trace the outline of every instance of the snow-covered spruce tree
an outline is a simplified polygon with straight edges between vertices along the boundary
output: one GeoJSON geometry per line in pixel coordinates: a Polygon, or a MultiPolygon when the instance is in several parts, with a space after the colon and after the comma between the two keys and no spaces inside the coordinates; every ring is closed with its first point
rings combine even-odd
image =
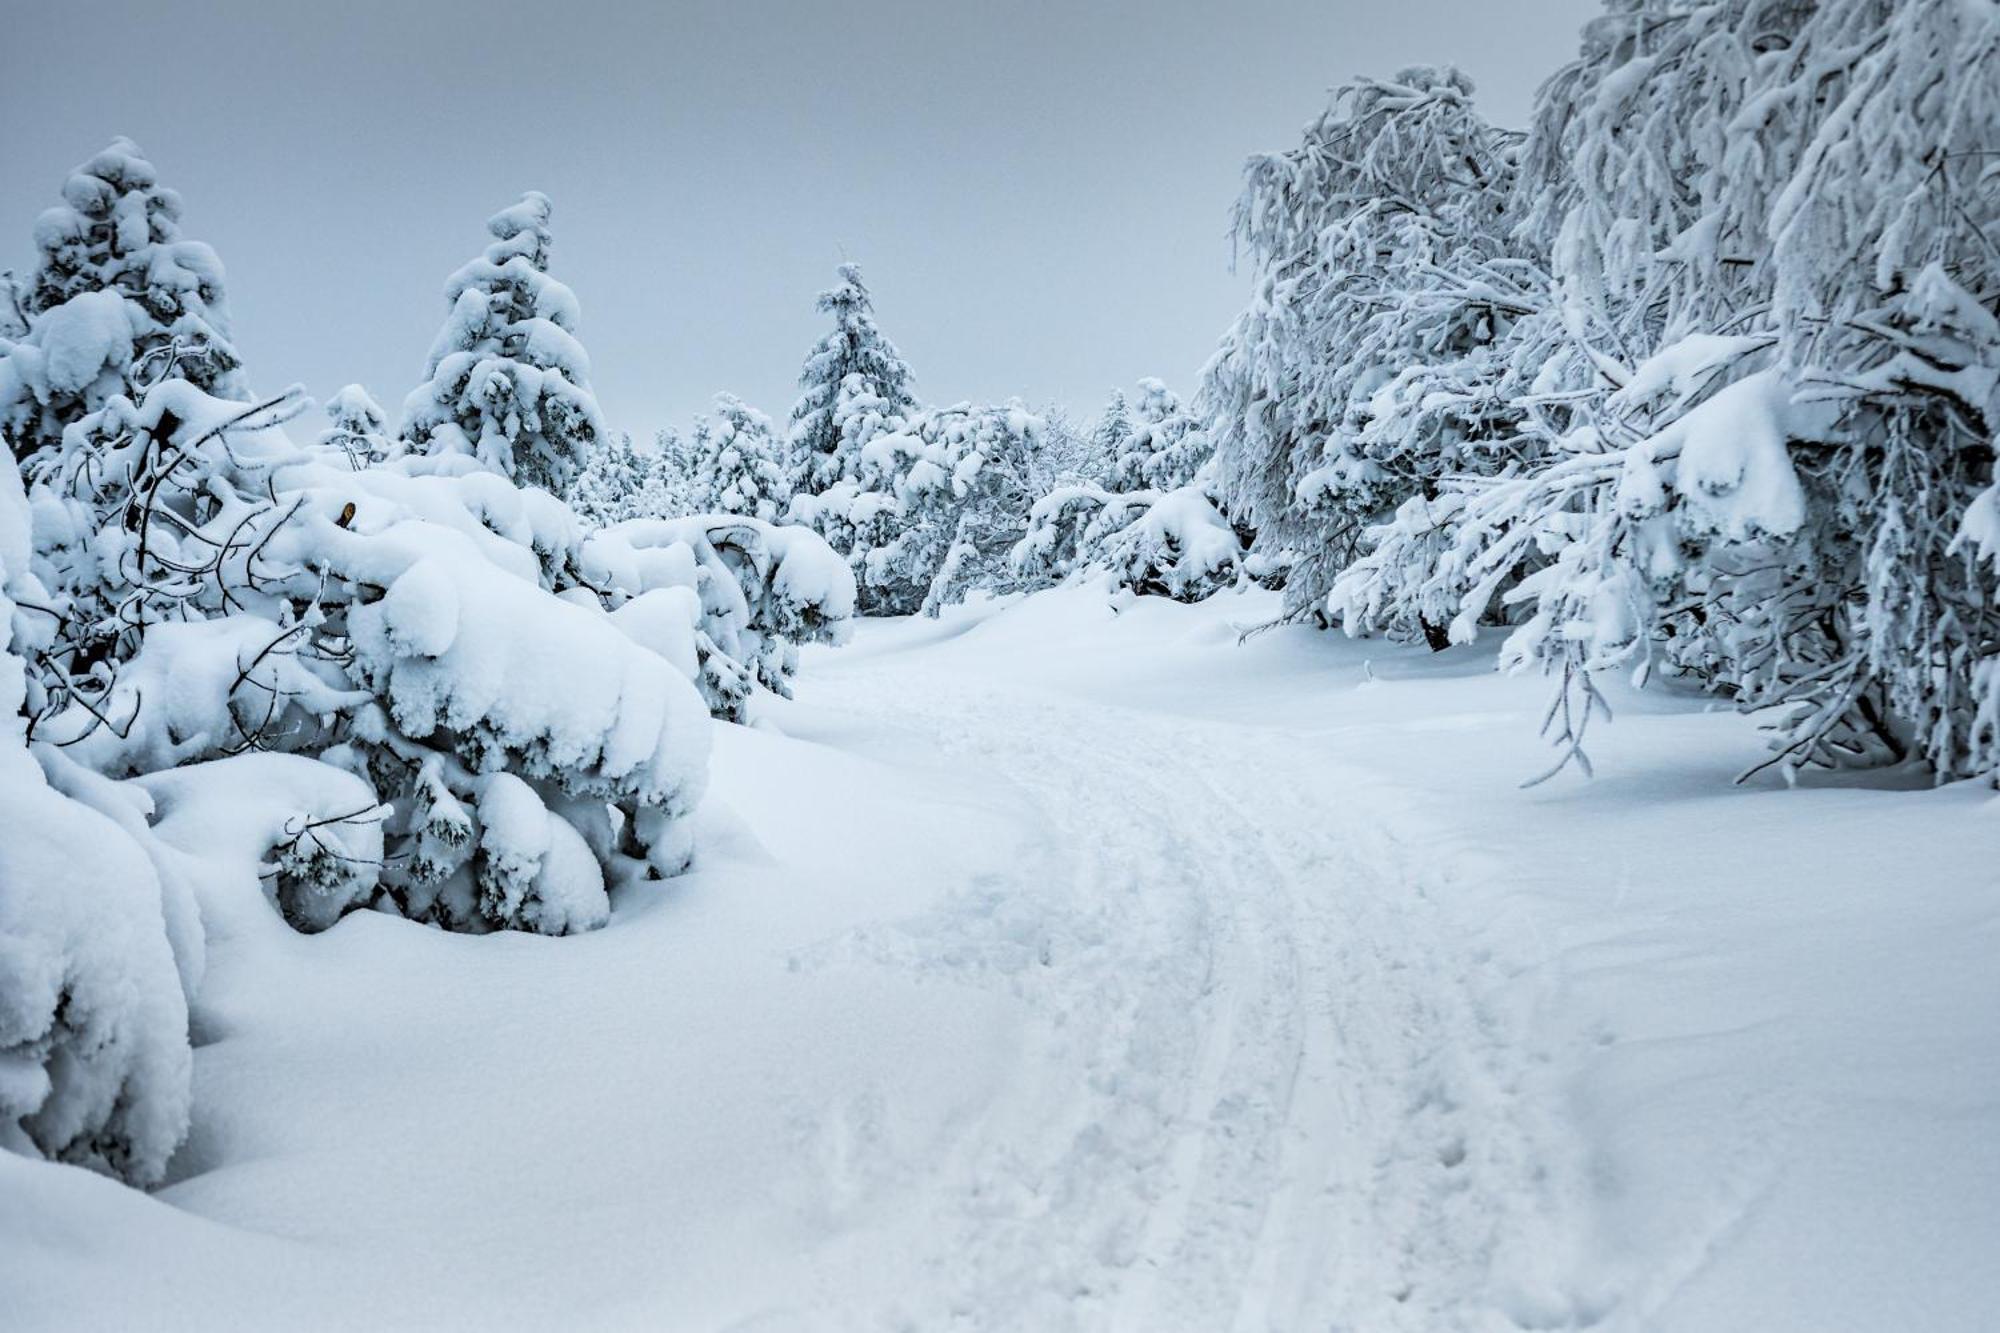
{"type": "Polygon", "coordinates": [[[139,387],[172,377],[184,378],[221,397],[243,398],[238,358],[230,339],[221,265],[208,245],[179,238],[180,197],[158,184],[156,172],[130,141],[121,138],[71,173],[63,185],[63,203],[44,212],[35,224],[38,265],[9,298],[7,322],[25,321],[0,368],[0,430],[33,476],[61,446],[63,430],[119,395],[136,398],[139,387]]]}
{"type": "Polygon", "coordinates": [[[1315,617],[1332,578],[1358,553],[1365,529],[1411,496],[1429,496],[1444,474],[1499,472],[1536,438],[1520,433],[1507,377],[1524,373],[1492,352],[1518,321],[1544,306],[1546,280],[1534,254],[1520,255],[1509,225],[1517,137],[1488,126],[1473,110],[1469,80],[1451,68],[1414,67],[1386,81],[1362,79],[1341,88],[1295,149],[1251,159],[1236,213],[1235,236],[1256,270],[1256,291],[1206,370],[1198,398],[1216,450],[1218,495],[1228,512],[1255,528],[1262,547],[1297,555],[1287,583],[1289,612],[1315,617]]]}
{"type": "Polygon", "coordinates": [[[1123,390],[1115,390],[1093,424],[1089,438],[1089,454],[1090,464],[1076,480],[1097,484],[1108,484],[1112,479],[1120,459],[1125,455],[1133,430],[1130,408],[1123,390]]]}
{"type": "Polygon", "coordinates": [[[11,349],[11,344],[26,333],[29,319],[24,308],[18,282],[12,270],[0,271],[0,356],[6,355],[11,349]]]}
{"type": "Polygon", "coordinates": [[[356,470],[382,462],[392,453],[393,446],[386,433],[387,417],[380,405],[359,384],[349,384],[337,392],[324,406],[331,426],[318,437],[319,446],[344,458],[356,470]]]}
{"type": "Polygon", "coordinates": [[[604,433],[592,443],[565,499],[581,524],[592,529],[633,516],[631,510],[647,477],[650,461],[638,453],[628,432],[604,433]]]}
{"type": "Polygon", "coordinates": [[[875,323],[872,304],[858,265],[845,263],[838,268],[839,285],[818,294],[815,308],[834,317],[835,325],[811,350],[799,375],[803,393],[793,409],[788,439],[788,468],[795,492],[817,496],[842,481],[852,481],[857,453],[874,435],[895,429],[914,412],[916,404],[910,390],[912,376],[900,353],[875,323]]]}
{"type": "Polygon", "coordinates": [[[791,499],[791,483],[778,456],[778,445],[770,418],[725,392],[715,397],[713,417],[698,418],[691,443],[691,479],[697,489],[696,508],[699,512],[750,516],[770,523],[784,519],[791,499]]]}
{"type": "Polygon", "coordinates": [[[1121,450],[1117,456],[1112,488],[1123,491],[1143,490],[1170,491],[1190,484],[1213,452],[1203,425],[1184,408],[1179,398],[1157,377],[1139,380],[1140,396],[1121,450]]]}
{"type": "Polygon", "coordinates": [[[640,484],[632,500],[624,509],[627,518],[679,518],[696,514],[701,507],[697,497],[699,482],[696,475],[692,442],[670,426],[657,432],[653,452],[641,458],[640,484]]]}
{"type": "Polygon", "coordinates": [[[1524,224],[1548,234],[1566,345],[1539,374],[1572,420],[1546,469],[1466,490],[1439,534],[1401,518],[1335,592],[1351,624],[1379,619],[1412,588],[1457,603],[1457,637],[1500,596],[1527,615],[1505,657],[1560,674],[1559,737],[1569,758],[1598,699],[1589,680],[1601,668],[1668,669],[1768,713],[1781,769],[1920,757],[1942,777],[1995,769],[1981,686],[2000,647],[1991,564],[1981,565],[1978,490],[1990,480],[2000,368],[1992,312],[2000,295],[2000,178],[1986,165],[2000,133],[2000,92],[1984,74],[2000,56],[2000,11],[1945,3],[1622,5],[1590,27],[1581,61],[1545,86],[1521,184],[1524,224]]]}
{"type": "Polygon", "coordinates": [[[432,348],[426,370],[427,382],[408,396],[401,434],[415,454],[467,459],[525,485],[564,495],[595,444],[606,432],[589,385],[589,359],[575,336],[579,305],[569,289],[549,275],[551,205],[545,195],[531,192],[487,222],[494,239],[483,255],[453,274],[445,290],[451,311],[432,348]]]}
{"type": "Polygon", "coordinates": [[[851,465],[851,477],[793,507],[794,518],[804,515],[847,558],[858,586],[859,608],[871,614],[896,615],[938,611],[976,588],[1002,591],[1019,586],[1006,554],[1023,534],[1031,501],[1048,486],[1047,461],[1041,450],[1041,421],[1018,403],[993,406],[960,405],[923,411],[867,439],[851,465]]]}

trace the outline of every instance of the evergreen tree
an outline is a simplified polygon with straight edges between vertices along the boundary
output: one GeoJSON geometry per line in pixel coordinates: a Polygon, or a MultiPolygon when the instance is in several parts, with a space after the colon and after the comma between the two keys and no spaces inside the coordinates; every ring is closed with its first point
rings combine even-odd
{"type": "Polygon", "coordinates": [[[170,377],[185,379],[221,398],[245,397],[229,332],[221,265],[208,245],[179,238],[180,197],[158,184],[156,172],[129,140],[121,138],[72,172],[63,186],[63,204],[45,211],[35,223],[38,266],[26,280],[10,286],[0,324],[26,321],[0,370],[0,428],[33,479],[60,445],[63,430],[119,395],[136,401],[144,387],[170,377]]]}
{"type": "Polygon", "coordinates": [[[533,191],[487,222],[495,243],[451,278],[445,292],[452,309],[430,352],[426,383],[407,398],[402,434],[415,453],[467,457],[524,485],[564,495],[605,429],[589,384],[589,359],[574,335],[579,306],[568,288],[548,275],[551,206],[545,195],[533,191]]]}
{"type": "Polygon", "coordinates": [[[629,517],[647,472],[647,460],[639,456],[628,432],[601,436],[593,443],[586,455],[584,464],[565,498],[571,509],[587,527],[595,528],[629,517]]]}
{"type": "Polygon", "coordinates": [[[626,516],[638,518],[681,518],[701,512],[701,504],[692,443],[670,426],[656,432],[654,450],[641,458],[637,490],[626,509],[626,516]]]}
{"type": "Polygon", "coordinates": [[[1190,484],[1211,453],[1207,433],[1161,380],[1151,377],[1139,381],[1140,397],[1113,474],[1115,489],[1170,491],[1190,484]]]}
{"type": "Polygon", "coordinates": [[[698,418],[692,442],[690,471],[699,512],[753,516],[767,522],[778,522],[785,513],[791,497],[790,482],[778,460],[776,440],[770,418],[727,393],[716,395],[714,419],[698,418]]]}
{"type": "Polygon", "coordinates": [[[795,491],[817,495],[843,480],[852,480],[857,452],[875,435],[895,429],[915,411],[910,371],[895,347],[876,326],[870,297],[857,264],[840,265],[840,284],[819,294],[815,308],[834,317],[835,326],[815,345],[804,364],[799,381],[804,391],[793,410],[788,441],[790,471],[795,491]]]}
{"type": "Polygon", "coordinates": [[[0,271],[0,357],[11,351],[11,344],[26,333],[28,325],[27,315],[21,303],[21,295],[15,274],[10,270],[0,271]]]}
{"type": "Polygon", "coordinates": [[[1114,390],[1094,424],[1090,436],[1090,465],[1082,480],[1107,485],[1113,477],[1119,460],[1124,454],[1133,429],[1130,410],[1123,390],[1114,390]]]}

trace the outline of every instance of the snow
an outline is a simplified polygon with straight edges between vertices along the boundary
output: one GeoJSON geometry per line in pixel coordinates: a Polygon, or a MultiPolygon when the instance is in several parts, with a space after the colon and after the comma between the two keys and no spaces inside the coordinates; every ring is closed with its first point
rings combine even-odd
{"type": "Polygon", "coordinates": [[[114,290],[83,293],[53,310],[39,326],[41,391],[78,395],[108,371],[115,376],[133,356],[133,333],[124,296],[114,290]]]}
{"type": "Polygon", "coordinates": [[[1517,786],[1536,766],[1540,683],[1494,673],[1491,644],[1447,655],[1283,627],[1238,641],[1280,605],[1256,590],[1188,606],[1080,587],[863,627],[849,648],[810,650],[798,694],[754,730],[718,724],[696,869],[677,882],[613,889],[608,928],[569,938],[452,935],[372,912],[299,936],[246,889],[211,894],[212,965],[195,1009],[194,1136],[155,1196],[0,1152],[0,1277],[12,1327],[1283,1328],[1979,1329],[2000,1296],[1989,1254],[2000,1229],[2000,1115],[1991,790],[1968,782],[1930,791],[1819,776],[1728,782],[1757,743],[1751,724],[1690,697],[1609,689],[1621,720],[1599,740],[1597,780],[1517,786]]]}

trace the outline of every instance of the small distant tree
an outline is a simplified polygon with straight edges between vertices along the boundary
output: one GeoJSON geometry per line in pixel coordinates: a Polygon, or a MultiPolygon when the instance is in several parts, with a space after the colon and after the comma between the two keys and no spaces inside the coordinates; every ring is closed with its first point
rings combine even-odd
{"type": "Polygon", "coordinates": [[[1152,489],[1165,492],[1190,484],[1212,451],[1205,429],[1183,406],[1180,399],[1157,377],[1139,380],[1140,399],[1116,461],[1114,476],[1116,490],[1152,489]]]}
{"type": "Polygon", "coordinates": [[[381,462],[391,454],[392,445],[386,434],[386,414],[377,402],[359,384],[351,384],[344,387],[327,402],[325,410],[331,424],[319,437],[319,446],[339,452],[357,470],[381,462]]]}
{"type": "Polygon", "coordinates": [[[548,275],[551,206],[545,194],[530,192],[487,222],[495,243],[451,278],[445,292],[452,309],[431,350],[425,383],[406,400],[402,436],[418,454],[465,456],[522,484],[564,495],[606,429],[589,386],[589,358],[574,335],[579,307],[571,290],[548,275]]]}
{"type": "Polygon", "coordinates": [[[1094,423],[1090,435],[1090,462],[1093,470],[1086,474],[1085,480],[1102,483],[1111,478],[1119,460],[1126,451],[1133,429],[1131,413],[1123,390],[1115,390],[1094,423]]]}
{"type": "Polygon", "coordinates": [[[697,508],[701,512],[750,516],[776,523],[785,513],[791,497],[791,483],[777,457],[778,447],[770,418],[727,393],[715,396],[713,417],[698,418],[691,443],[691,476],[697,508]]]}
{"type": "Polygon", "coordinates": [[[792,411],[788,447],[788,461],[794,490],[817,495],[842,480],[853,480],[856,454],[874,435],[895,429],[915,411],[910,370],[895,347],[875,324],[872,303],[858,264],[842,264],[838,270],[840,284],[819,294],[816,309],[833,316],[836,326],[817,342],[803,365],[799,382],[805,390],[792,411]]]}
{"type": "Polygon", "coordinates": [[[587,527],[598,527],[630,516],[629,511],[641,488],[646,474],[646,460],[639,456],[628,432],[601,436],[589,449],[583,466],[565,497],[570,507],[587,527]]]}

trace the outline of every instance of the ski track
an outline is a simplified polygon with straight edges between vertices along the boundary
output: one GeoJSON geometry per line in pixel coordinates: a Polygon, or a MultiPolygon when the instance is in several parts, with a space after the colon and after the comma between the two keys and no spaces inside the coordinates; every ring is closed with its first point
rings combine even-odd
{"type": "Polygon", "coordinates": [[[1007,883],[985,885],[919,920],[871,928],[849,944],[879,962],[1011,987],[1039,1019],[1009,1096],[960,1132],[945,1161],[874,1165],[884,1192],[900,1184],[924,1201],[930,1282],[892,1299],[869,1326],[1136,1330],[1397,1329],[1576,1327],[1592,1316],[1501,1272],[1561,1170],[1545,1117],[1520,1113],[1533,1059],[1480,997],[1492,988],[1474,954],[1450,940],[1408,867],[1394,864],[1307,784],[1286,780],[1297,764],[1281,735],[1014,690],[945,687],[885,659],[843,670],[827,684],[832,706],[917,735],[1020,796],[1032,832],[1007,883]]]}

